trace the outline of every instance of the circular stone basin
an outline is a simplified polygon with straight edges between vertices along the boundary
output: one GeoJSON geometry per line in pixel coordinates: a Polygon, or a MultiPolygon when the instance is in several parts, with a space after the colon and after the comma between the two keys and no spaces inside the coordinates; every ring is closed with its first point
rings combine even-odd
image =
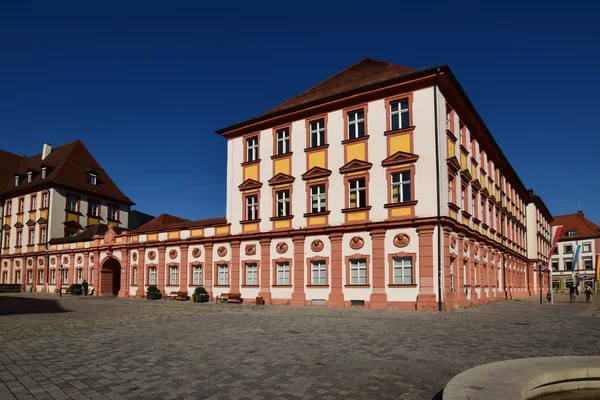
{"type": "Polygon", "coordinates": [[[535,398],[532,400],[578,400],[587,399],[585,400],[594,399],[600,399],[600,389],[583,389],[580,390],[561,392],[543,395],[535,398]]]}

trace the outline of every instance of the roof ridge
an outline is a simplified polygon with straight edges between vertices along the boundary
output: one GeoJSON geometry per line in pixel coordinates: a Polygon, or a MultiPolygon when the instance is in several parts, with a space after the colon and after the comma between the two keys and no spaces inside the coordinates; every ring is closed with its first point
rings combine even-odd
{"type": "Polygon", "coordinates": [[[583,215],[578,213],[577,215],[582,219],[585,224],[593,230],[596,230],[600,229],[600,227],[590,220],[589,220],[583,215]]]}

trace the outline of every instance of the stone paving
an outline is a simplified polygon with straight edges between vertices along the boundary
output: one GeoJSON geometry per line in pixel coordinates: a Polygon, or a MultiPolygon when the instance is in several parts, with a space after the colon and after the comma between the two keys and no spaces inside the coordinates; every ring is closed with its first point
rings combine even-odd
{"type": "Polygon", "coordinates": [[[571,355],[600,355],[600,309],[597,303],[584,304],[582,295],[575,304],[569,304],[566,295],[558,297],[555,305],[539,305],[539,299],[531,298],[442,313],[409,311],[242,305],[92,297],[76,297],[26,293],[0,295],[0,399],[410,399],[434,399],[453,376],[469,368],[492,361],[528,357],[571,355]]]}

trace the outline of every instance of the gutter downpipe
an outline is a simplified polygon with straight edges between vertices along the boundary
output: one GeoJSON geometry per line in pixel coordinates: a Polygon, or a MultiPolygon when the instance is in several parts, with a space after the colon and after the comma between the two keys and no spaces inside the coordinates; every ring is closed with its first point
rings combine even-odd
{"type": "Polygon", "coordinates": [[[434,89],[434,115],[435,137],[436,169],[436,181],[437,203],[437,249],[438,260],[437,261],[437,273],[438,277],[437,281],[438,285],[438,307],[439,311],[443,311],[442,292],[442,234],[441,211],[441,201],[440,178],[439,130],[438,127],[438,98],[437,91],[438,79],[440,71],[439,66],[436,71],[435,81],[433,89],[434,89]]]}

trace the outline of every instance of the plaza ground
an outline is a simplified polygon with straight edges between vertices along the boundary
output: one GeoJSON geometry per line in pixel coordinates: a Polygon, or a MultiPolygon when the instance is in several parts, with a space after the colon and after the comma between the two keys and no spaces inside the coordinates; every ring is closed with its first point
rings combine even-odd
{"type": "Polygon", "coordinates": [[[183,302],[105,297],[78,297],[25,293],[0,295],[0,399],[7,399],[286,399],[433,399],[453,376],[467,369],[487,362],[517,358],[570,355],[600,355],[600,303],[585,304],[582,294],[575,304],[569,304],[567,295],[557,295],[555,304],[539,304],[539,298],[528,298],[449,312],[384,311],[361,309],[334,309],[313,307],[266,306],[183,302]]]}

